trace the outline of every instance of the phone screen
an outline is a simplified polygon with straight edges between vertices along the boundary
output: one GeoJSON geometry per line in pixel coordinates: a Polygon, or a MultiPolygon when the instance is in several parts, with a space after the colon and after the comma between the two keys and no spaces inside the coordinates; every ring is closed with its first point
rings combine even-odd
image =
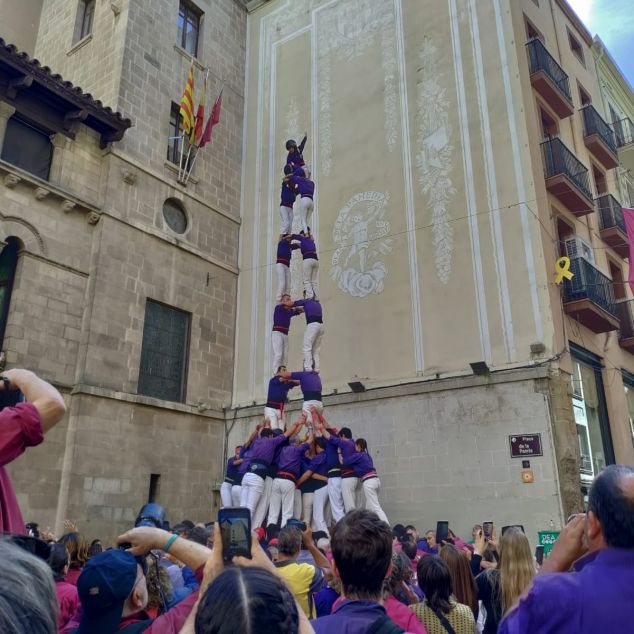
{"type": "Polygon", "coordinates": [[[489,541],[492,539],[493,535],[493,522],[489,521],[485,522],[484,521],[482,525],[483,527],[483,534],[486,540],[489,541]]]}
{"type": "Polygon", "coordinates": [[[541,566],[543,564],[544,552],[544,546],[539,544],[536,548],[535,553],[535,557],[537,564],[541,566]]]}
{"type": "Polygon", "coordinates": [[[444,541],[448,538],[449,522],[447,521],[438,521],[436,531],[436,543],[440,545],[444,541]]]}
{"type": "Polygon", "coordinates": [[[251,516],[248,508],[235,507],[219,509],[218,520],[221,530],[223,550],[223,558],[226,563],[230,563],[234,556],[243,556],[251,559],[251,516]]]}

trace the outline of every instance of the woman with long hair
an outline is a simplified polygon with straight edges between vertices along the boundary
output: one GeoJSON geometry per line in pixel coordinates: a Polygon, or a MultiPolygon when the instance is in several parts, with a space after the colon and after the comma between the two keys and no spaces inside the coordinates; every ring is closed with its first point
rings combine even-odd
{"type": "Polygon", "coordinates": [[[458,603],[468,605],[471,609],[476,620],[478,616],[478,602],[477,587],[468,561],[464,553],[450,543],[441,548],[439,556],[448,566],[452,580],[453,595],[458,603]]]}
{"type": "Polygon", "coordinates": [[[429,555],[424,557],[418,562],[417,571],[418,584],[425,596],[423,602],[415,604],[409,606],[421,623],[426,627],[428,634],[446,634],[453,629],[456,634],[475,634],[475,619],[469,606],[457,603],[452,594],[452,579],[450,571],[446,563],[439,556],[429,555]]]}
{"type": "Polygon", "coordinates": [[[84,536],[77,532],[70,532],[63,535],[57,542],[64,544],[69,554],[70,562],[68,572],[66,576],[66,581],[71,584],[76,586],[79,577],[84,566],[87,562],[89,558],[89,551],[88,544],[84,536]]]}
{"type": "Polygon", "coordinates": [[[409,558],[403,553],[392,552],[392,571],[390,576],[385,579],[383,589],[383,605],[389,617],[407,632],[413,634],[427,634],[425,628],[407,606],[419,600],[409,587],[409,582],[412,576],[412,571],[409,558]],[[401,599],[406,598],[406,603],[401,599]]]}
{"type": "Polygon", "coordinates": [[[508,529],[501,537],[498,550],[499,554],[499,562],[497,568],[484,571],[476,577],[476,583],[478,590],[478,597],[483,603],[486,613],[486,617],[483,634],[496,634],[499,623],[503,617],[514,605],[525,590],[530,586],[536,571],[535,566],[528,539],[520,529],[514,527],[508,529]]]}

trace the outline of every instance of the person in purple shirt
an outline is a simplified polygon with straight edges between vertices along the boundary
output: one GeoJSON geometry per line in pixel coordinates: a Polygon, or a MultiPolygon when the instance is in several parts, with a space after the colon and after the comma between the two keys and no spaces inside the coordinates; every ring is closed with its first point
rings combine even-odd
{"type": "Polygon", "coordinates": [[[283,433],[276,436],[271,428],[265,427],[253,441],[249,449],[250,471],[243,475],[240,506],[248,508],[253,515],[264,490],[264,482],[273,459],[277,447],[286,442],[289,437],[295,433],[299,427],[296,423],[283,433]]]}
{"type": "Polygon", "coordinates": [[[326,451],[327,441],[323,438],[315,438],[313,444],[314,454],[308,463],[296,486],[302,490],[303,509],[302,518],[310,527],[312,525],[315,531],[321,531],[329,535],[328,528],[325,519],[325,505],[328,500],[328,467],[326,451]]]}
{"type": "MultiPolygon", "coordinates": [[[[281,509],[281,518],[280,527],[284,527],[294,513],[294,497],[297,481],[299,477],[302,457],[310,447],[313,440],[312,432],[309,432],[307,439],[303,443],[297,436],[291,444],[281,449],[277,464],[277,471],[273,483],[267,525],[277,524],[281,509]]],[[[299,424],[298,430],[306,422],[303,416],[295,425],[299,424]]]]}
{"type": "Polygon", "coordinates": [[[324,331],[322,306],[318,299],[308,299],[296,300],[292,306],[303,309],[306,320],[306,324],[303,341],[304,371],[309,372],[313,370],[318,373],[320,370],[320,352],[324,331]]]}
{"type": "Polygon", "coordinates": [[[302,312],[303,308],[299,307],[295,307],[290,295],[284,294],[275,308],[273,316],[273,326],[271,338],[273,353],[273,374],[277,373],[281,367],[286,367],[288,355],[288,335],[290,327],[291,319],[302,312]]]}
{"type": "Polygon", "coordinates": [[[220,494],[223,507],[229,507],[233,506],[232,493],[232,488],[236,480],[238,467],[241,463],[240,455],[242,448],[240,445],[235,448],[234,456],[228,459],[225,474],[225,478],[220,490],[220,494]]]}
{"type": "Polygon", "coordinates": [[[319,263],[316,245],[310,230],[307,234],[294,234],[292,237],[292,245],[296,248],[300,248],[303,260],[302,264],[303,270],[304,298],[309,299],[316,299],[318,296],[318,281],[319,263]]]}
{"type": "Polygon", "coordinates": [[[287,164],[284,168],[285,177],[282,182],[281,190],[280,213],[281,220],[280,233],[283,236],[290,234],[292,230],[293,216],[293,208],[297,195],[294,188],[286,177],[292,175],[294,168],[287,164]]]}
{"type": "Polygon", "coordinates": [[[270,379],[267,394],[267,400],[264,409],[264,418],[270,422],[271,428],[276,429],[284,429],[284,405],[286,401],[289,390],[298,385],[299,381],[285,379],[276,375],[270,379]]]}
{"type": "Polygon", "coordinates": [[[313,371],[294,372],[292,373],[281,369],[277,374],[282,377],[299,381],[300,388],[303,394],[303,400],[302,411],[306,416],[306,421],[309,429],[312,429],[313,421],[312,409],[315,408],[319,413],[323,413],[322,392],[322,385],[320,377],[318,373],[313,371]]]}
{"type": "Polygon", "coordinates": [[[286,165],[290,165],[294,169],[305,166],[305,162],[303,156],[303,152],[307,139],[307,134],[306,132],[299,146],[294,139],[288,139],[285,145],[288,152],[287,156],[286,165]]]}
{"type": "Polygon", "coordinates": [[[300,245],[292,243],[293,236],[290,233],[281,237],[278,243],[276,259],[276,273],[278,282],[276,296],[276,301],[280,302],[283,295],[290,294],[291,288],[291,280],[290,265],[293,250],[298,249],[300,245]]]}
{"type": "Polygon", "coordinates": [[[300,197],[299,207],[302,230],[304,234],[308,234],[310,230],[309,224],[311,216],[314,210],[314,202],[315,184],[310,177],[310,170],[304,167],[299,167],[289,176],[285,177],[288,181],[294,190],[300,197]]]}
{"type": "Polygon", "coordinates": [[[634,604],[634,468],[622,465],[607,466],[597,477],[590,489],[587,514],[576,515],[565,527],[528,591],[507,614],[498,629],[499,634],[594,634],[601,632],[624,634],[634,631],[632,611],[634,604]],[[574,572],[568,572],[573,565],[574,572]]]}
{"type": "Polygon", "coordinates": [[[366,510],[354,510],[347,514],[333,527],[331,535],[331,544],[334,561],[333,571],[340,580],[342,587],[342,599],[336,606],[332,614],[310,621],[316,634],[366,634],[372,631],[403,632],[389,617],[381,603],[383,584],[390,568],[392,557],[392,532],[389,526],[374,513],[366,510]]]}

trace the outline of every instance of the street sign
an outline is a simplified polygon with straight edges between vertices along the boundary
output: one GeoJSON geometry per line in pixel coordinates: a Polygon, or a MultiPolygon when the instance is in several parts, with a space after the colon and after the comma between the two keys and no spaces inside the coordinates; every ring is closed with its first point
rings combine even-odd
{"type": "Polygon", "coordinates": [[[539,531],[538,534],[539,544],[544,546],[544,555],[548,556],[552,549],[555,542],[558,538],[560,533],[559,531],[539,531]]]}
{"type": "Polygon", "coordinates": [[[543,456],[543,453],[541,441],[541,434],[537,433],[538,434],[526,434],[509,436],[509,441],[512,458],[524,458],[534,456],[543,456]]]}

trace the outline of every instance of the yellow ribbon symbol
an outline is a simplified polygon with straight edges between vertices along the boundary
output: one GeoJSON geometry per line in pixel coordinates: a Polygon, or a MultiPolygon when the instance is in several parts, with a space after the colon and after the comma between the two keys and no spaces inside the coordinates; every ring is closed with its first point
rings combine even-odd
{"type": "Polygon", "coordinates": [[[574,277],[574,273],[570,271],[570,259],[565,256],[559,258],[556,262],[556,275],[555,284],[561,284],[563,278],[570,280],[574,277]]]}

